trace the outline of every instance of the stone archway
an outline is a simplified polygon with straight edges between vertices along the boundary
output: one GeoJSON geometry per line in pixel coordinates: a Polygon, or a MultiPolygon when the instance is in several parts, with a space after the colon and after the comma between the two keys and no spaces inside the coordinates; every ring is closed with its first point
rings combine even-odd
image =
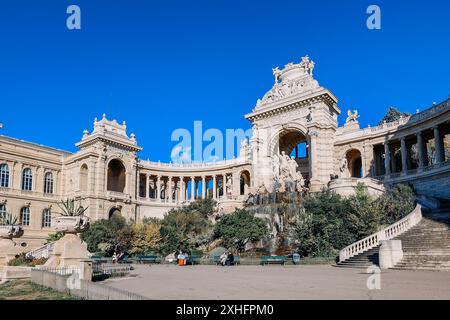
{"type": "Polygon", "coordinates": [[[346,155],[348,166],[349,176],[355,178],[361,178],[363,177],[362,166],[362,161],[361,152],[356,149],[352,149],[347,151],[345,157],[346,155]]]}
{"type": "Polygon", "coordinates": [[[298,169],[297,170],[301,172],[304,179],[307,180],[311,177],[311,173],[310,152],[308,144],[308,138],[304,131],[296,127],[288,127],[290,128],[285,128],[278,132],[272,142],[272,147],[270,153],[271,155],[275,155],[284,154],[294,158],[298,165],[298,169]]]}
{"type": "Polygon", "coordinates": [[[108,215],[108,219],[110,220],[114,218],[117,218],[122,217],[120,208],[114,207],[110,209],[108,215]]]}
{"type": "Polygon", "coordinates": [[[126,183],[126,171],[125,167],[121,161],[117,159],[114,159],[109,162],[108,166],[107,181],[107,190],[117,192],[123,193],[125,189],[126,183]]]}
{"type": "Polygon", "coordinates": [[[250,172],[247,170],[243,170],[240,174],[240,195],[244,195],[248,194],[249,191],[248,191],[251,185],[250,182],[250,172]]]}

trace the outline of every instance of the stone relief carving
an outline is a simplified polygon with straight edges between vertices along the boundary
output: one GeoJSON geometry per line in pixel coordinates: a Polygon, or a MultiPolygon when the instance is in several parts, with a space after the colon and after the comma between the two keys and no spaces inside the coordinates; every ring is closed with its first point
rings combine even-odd
{"type": "Polygon", "coordinates": [[[348,161],[346,157],[344,155],[344,157],[341,161],[339,169],[340,172],[339,175],[340,178],[346,178],[348,175],[348,161]]]}
{"type": "Polygon", "coordinates": [[[289,157],[283,150],[280,155],[274,155],[272,158],[273,180],[273,192],[293,192],[297,191],[300,192],[304,190],[305,183],[301,173],[298,169],[298,165],[294,157],[289,157]]]}
{"type": "Polygon", "coordinates": [[[262,99],[258,99],[256,106],[257,108],[263,105],[274,102],[293,94],[304,92],[318,88],[319,86],[318,82],[313,79],[313,71],[315,64],[307,55],[301,58],[301,62],[297,64],[289,63],[281,71],[278,66],[272,69],[275,81],[273,87],[264,95],[262,99]],[[289,71],[289,76],[284,76],[288,73],[289,71]]]}

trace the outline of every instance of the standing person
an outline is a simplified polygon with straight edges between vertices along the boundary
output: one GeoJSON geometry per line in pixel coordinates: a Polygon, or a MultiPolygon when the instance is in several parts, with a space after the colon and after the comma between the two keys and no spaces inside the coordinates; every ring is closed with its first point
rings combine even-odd
{"type": "Polygon", "coordinates": [[[112,258],[112,262],[114,265],[117,261],[117,254],[118,253],[114,252],[112,258]]]}

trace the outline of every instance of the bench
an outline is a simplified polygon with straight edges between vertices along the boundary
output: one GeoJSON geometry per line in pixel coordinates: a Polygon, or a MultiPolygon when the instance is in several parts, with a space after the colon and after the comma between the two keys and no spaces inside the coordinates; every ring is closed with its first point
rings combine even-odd
{"type": "Polygon", "coordinates": [[[186,260],[186,265],[190,264],[191,265],[199,264],[199,261],[201,257],[199,256],[188,256],[188,258],[186,260]]]}
{"type": "Polygon", "coordinates": [[[147,263],[159,263],[161,262],[159,258],[155,255],[140,255],[138,256],[137,257],[137,262],[142,264],[147,263]]]}
{"type": "Polygon", "coordinates": [[[132,262],[129,255],[123,255],[117,262],[120,264],[131,264],[132,262]]]}
{"type": "Polygon", "coordinates": [[[285,265],[286,261],[287,261],[287,257],[283,256],[262,256],[261,259],[260,264],[263,265],[274,264],[278,264],[285,265]]]}
{"type": "Polygon", "coordinates": [[[91,256],[90,259],[93,260],[94,263],[105,263],[107,262],[107,258],[106,260],[105,258],[100,256],[94,255],[95,256],[91,256]]]}

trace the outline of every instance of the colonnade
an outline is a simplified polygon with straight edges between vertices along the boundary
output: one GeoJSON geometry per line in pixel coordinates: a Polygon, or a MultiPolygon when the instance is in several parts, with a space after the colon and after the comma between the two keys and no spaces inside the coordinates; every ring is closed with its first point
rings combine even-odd
{"type": "Polygon", "coordinates": [[[430,166],[442,164],[449,160],[450,149],[446,153],[444,139],[450,140],[450,125],[446,122],[418,132],[404,135],[393,139],[386,139],[381,146],[374,146],[374,156],[375,160],[374,167],[374,176],[387,175],[385,176],[400,174],[407,174],[412,171],[421,171],[430,166]]]}
{"type": "MultiPolygon", "coordinates": [[[[152,201],[179,204],[196,200],[209,198],[216,199],[232,199],[239,195],[242,188],[238,187],[241,182],[241,178],[237,172],[227,172],[223,173],[197,176],[198,175],[169,175],[145,173],[145,174],[140,173],[139,195],[141,199],[152,201]]],[[[246,188],[250,187],[250,182],[246,180],[246,188]]]]}

